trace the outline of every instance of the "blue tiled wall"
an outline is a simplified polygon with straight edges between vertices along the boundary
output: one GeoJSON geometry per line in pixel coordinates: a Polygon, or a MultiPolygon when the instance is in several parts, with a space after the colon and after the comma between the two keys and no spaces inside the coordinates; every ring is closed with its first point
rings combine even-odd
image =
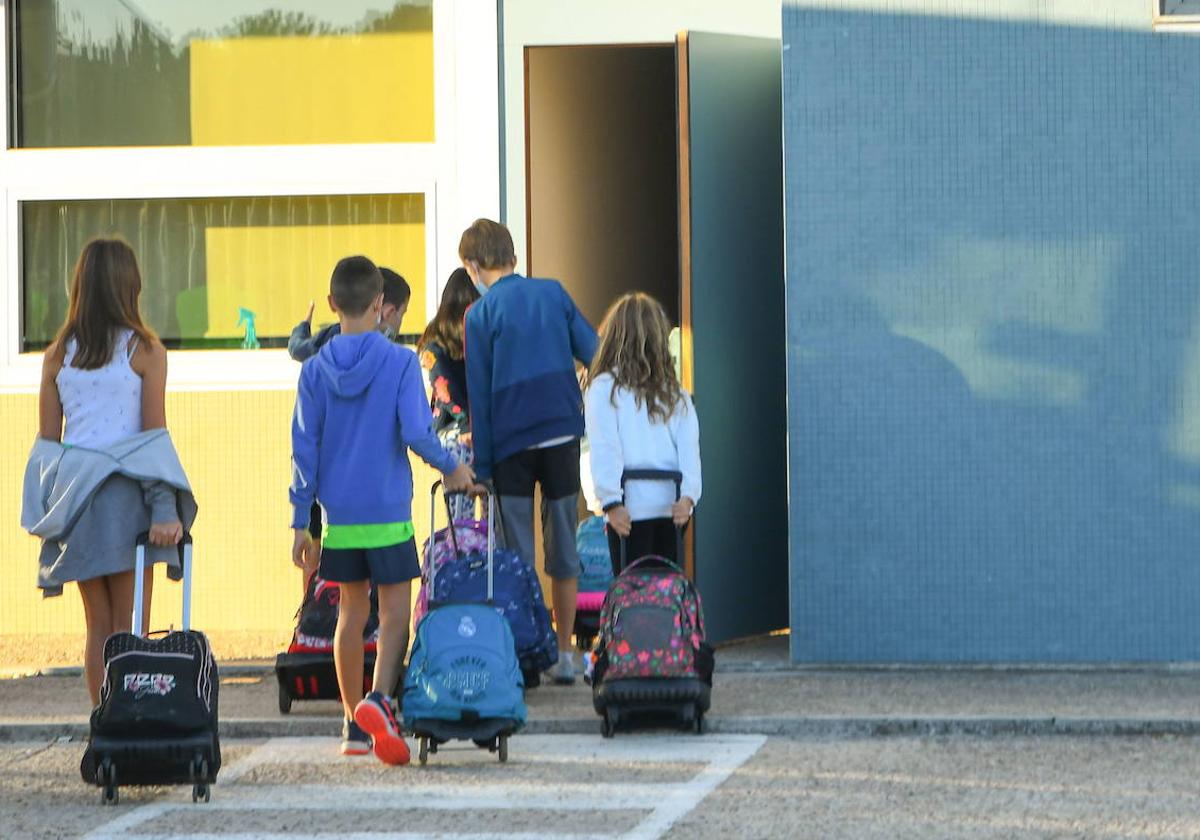
{"type": "Polygon", "coordinates": [[[799,661],[1139,661],[1200,659],[1200,38],[1093,26],[785,7],[783,11],[792,651],[799,661]]]}

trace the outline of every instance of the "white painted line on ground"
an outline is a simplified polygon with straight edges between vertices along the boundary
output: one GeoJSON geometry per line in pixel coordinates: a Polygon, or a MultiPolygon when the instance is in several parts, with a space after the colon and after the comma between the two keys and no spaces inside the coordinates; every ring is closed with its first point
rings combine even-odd
{"type": "Polygon", "coordinates": [[[140,825],[179,807],[180,803],[173,801],[159,801],[133,809],[98,827],[84,836],[83,840],[96,840],[126,837],[128,832],[140,825]]]}
{"type": "Polygon", "coordinates": [[[767,740],[765,736],[741,736],[736,743],[728,743],[718,746],[708,766],[689,782],[678,786],[682,790],[659,804],[652,814],[625,836],[629,840],[656,840],[663,835],[677,822],[693,810],[705,798],[757,752],[767,740]]]}
{"type": "MultiPolygon", "coordinates": [[[[590,835],[551,833],[484,833],[476,834],[436,833],[339,832],[335,833],[307,833],[302,835],[305,840],[466,840],[551,840],[620,840],[620,836],[613,834],[590,835]]],[[[266,833],[221,833],[164,834],[153,834],[139,833],[132,836],[132,840],[278,840],[285,838],[296,838],[296,834],[266,833]]]]}
{"type": "Polygon", "coordinates": [[[340,809],[365,810],[419,809],[456,811],[479,810],[552,810],[571,811],[652,810],[666,798],[686,794],[688,785],[644,784],[634,787],[628,784],[561,784],[544,780],[533,782],[526,780],[522,784],[486,783],[475,785],[451,784],[413,786],[399,780],[396,784],[343,786],[333,785],[255,785],[224,788],[201,810],[323,811],[335,806],[340,809]]]}
{"type": "MultiPolygon", "coordinates": [[[[655,736],[627,735],[605,740],[598,736],[544,735],[513,738],[512,763],[543,764],[603,762],[702,764],[704,769],[684,783],[560,783],[526,779],[510,782],[407,784],[422,773],[419,767],[409,768],[395,785],[274,785],[238,784],[248,773],[268,765],[323,766],[360,763],[370,759],[342,757],[336,751],[336,738],[274,738],[223,769],[211,803],[194,806],[185,787],[168,799],[136,808],[89,832],[83,840],[128,840],[131,830],[171,811],[216,811],[231,815],[240,811],[371,810],[401,807],[464,812],[506,810],[650,810],[650,814],[628,834],[563,835],[557,832],[516,834],[392,833],[312,834],[317,839],[384,840],[424,837],[582,840],[595,837],[655,840],[671,828],[758,751],[767,738],[760,735],[655,736]]],[[[284,833],[136,834],[138,840],[282,840],[284,833]]],[[[462,769],[495,758],[479,749],[444,747],[429,761],[462,769]]]]}

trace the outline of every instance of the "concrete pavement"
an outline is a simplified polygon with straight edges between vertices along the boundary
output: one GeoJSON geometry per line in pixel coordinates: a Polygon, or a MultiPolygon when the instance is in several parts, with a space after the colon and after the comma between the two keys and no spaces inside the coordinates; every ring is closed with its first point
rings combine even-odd
{"type": "Polygon", "coordinates": [[[792,668],[786,660],[786,639],[773,638],[719,650],[710,733],[704,737],[660,731],[600,739],[587,686],[543,686],[528,693],[530,725],[513,740],[508,764],[468,745],[443,748],[425,767],[386,768],[370,757],[351,759],[336,754],[341,711],[333,702],[297,703],[291,716],[280,715],[269,662],[222,663],[221,707],[224,765],[210,805],[193,806],[186,788],[122,788],[119,808],[100,807],[96,789],[80,782],[77,767],[86,731],[86,697],[79,674],[67,671],[0,682],[0,835],[6,839],[110,840],[127,836],[176,840],[269,840],[297,836],[375,839],[424,837],[693,838],[1173,838],[1200,837],[1200,673],[1195,668],[792,668]]]}
{"type": "MultiPolygon", "coordinates": [[[[772,637],[719,649],[709,731],[734,734],[847,737],[912,734],[1031,735],[1054,734],[1124,735],[1200,735],[1200,669],[1171,667],[1043,669],[909,668],[844,669],[794,668],[787,662],[785,637],[772,637]]],[[[229,738],[336,735],[341,711],[335,702],[297,702],[289,716],[278,712],[276,683],[269,663],[221,663],[221,731],[229,738]]],[[[78,673],[62,672],[0,681],[0,741],[85,737],[88,705],[78,673]]],[[[581,683],[565,688],[547,684],[528,692],[529,734],[571,733],[588,735],[599,730],[599,719],[591,709],[590,688],[581,683]]]]}

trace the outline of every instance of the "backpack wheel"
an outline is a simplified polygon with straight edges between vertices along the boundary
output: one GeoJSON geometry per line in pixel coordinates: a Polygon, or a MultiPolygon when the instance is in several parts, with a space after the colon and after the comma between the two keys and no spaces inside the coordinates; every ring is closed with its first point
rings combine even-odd
{"type": "Polygon", "coordinates": [[[610,709],[606,709],[601,724],[601,730],[603,738],[611,738],[614,736],[617,719],[616,713],[610,709]]]}
{"type": "Polygon", "coordinates": [[[211,793],[209,785],[200,783],[193,785],[192,792],[192,799],[193,803],[201,802],[208,803],[211,797],[211,793]]]}
{"type": "Polygon", "coordinates": [[[498,755],[500,763],[506,763],[508,759],[508,735],[500,735],[498,741],[498,755]]]}
{"type": "Polygon", "coordinates": [[[419,764],[423,766],[427,764],[429,752],[429,739],[422,735],[418,740],[418,756],[419,764]]]}
{"type": "Polygon", "coordinates": [[[282,681],[278,685],[278,706],[281,714],[286,715],[290,713],[293,701],[290,693],[282,681]]]}
{"type": "Polygon", "coordinates": [[[97,770],[97,782],[102,785],[101,792],[101,805],[115,805],[119,803],[119,793],[117,783],[117,771],[115,766],[109,758],[105,758],[97,770]]]}
{"type": "Polygon", "coordinates": [[[697,712],[695,719],[695,733],[701,736],[704,732],[704,712],[697,712]]]}
{"type": "Polygon", "coordinates": [[[193,758],[189,766],[189,778],[197,785],[205,783],[208,778],[208,772],[209,768],[207,760],[201,755],[198,752],[193,758]]]}

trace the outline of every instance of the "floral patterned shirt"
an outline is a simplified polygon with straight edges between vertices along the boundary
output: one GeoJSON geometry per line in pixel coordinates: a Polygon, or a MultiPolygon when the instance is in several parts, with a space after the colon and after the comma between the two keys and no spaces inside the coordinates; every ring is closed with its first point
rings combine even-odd
{"type": "Polygon", "coordinates": [[[439,434],[453,428],[462,433],[469,432],[469,409],[466,382],[465,360],[454,360],[438,343],[431,343],[421,351],[420,362],[428,377],[432,389],[431,405],[434,431],[439,434]]]}

